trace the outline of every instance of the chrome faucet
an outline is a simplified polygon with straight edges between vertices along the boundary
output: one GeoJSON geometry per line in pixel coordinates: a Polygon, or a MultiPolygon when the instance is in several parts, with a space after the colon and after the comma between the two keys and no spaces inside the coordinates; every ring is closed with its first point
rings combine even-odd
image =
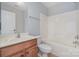
{"type": "Polygon", "coordinates": [[[20,33],[17,33],[17,38],[20,38],[20,33]]]}
{"type": "Polygon", "coordinates": [[[76,49],[77,45],[78,44],[79,44],[78,40],[79,38],[79,37],[77,34],[75,37],[75,41],[74,39],[73,44],[74,44],[76,49]]]}
{"type": "Polygon", "coordinates": [[[74,40],[73,43],[76,49],[77,45],[76,44],[78,43],[77,40],[74,40]]]}

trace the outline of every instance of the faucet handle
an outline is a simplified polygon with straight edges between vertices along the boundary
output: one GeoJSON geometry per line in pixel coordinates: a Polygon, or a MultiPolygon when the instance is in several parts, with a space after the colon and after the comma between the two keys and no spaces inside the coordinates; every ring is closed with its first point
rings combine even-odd
{"type": "Polygon", "coordinates": [[[79,39],[78,33],[75,37],[76,41],[77,40],[79,39]]]}
{"type": "Polygon", "coordinates": [[[78,40],[74,40],[73,43],[73,44],[76,49],[77,45],[76,47],[77,41],[78,40]]]}
{"type": "Polygon", "coordinates": [[[15,32],[13,33],[16,33],[16,29],[12,30],[15,32]]]}
{"type": "Polygon", "coordinates": [[[75,40],[74,39],[73,44],[76,44],[77,42],[77,40],[75,40]]]}

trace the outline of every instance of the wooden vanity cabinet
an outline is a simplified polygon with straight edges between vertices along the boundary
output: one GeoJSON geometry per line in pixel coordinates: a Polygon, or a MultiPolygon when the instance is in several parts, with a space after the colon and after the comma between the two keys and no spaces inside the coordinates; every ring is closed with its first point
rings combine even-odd
{"type": "Polygon", "coordinates": [[[36,57],[38,53],[37,43],[37,39],[34,39],[27,41],[16,44],[9,46],[1,48],[0,49],[0,56],[3,57],[36,57]]]}

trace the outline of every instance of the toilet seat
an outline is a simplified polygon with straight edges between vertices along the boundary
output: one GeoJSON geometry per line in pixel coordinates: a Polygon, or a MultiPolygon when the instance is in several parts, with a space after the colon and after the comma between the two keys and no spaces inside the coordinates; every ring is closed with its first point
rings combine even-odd
{"type": "Polygon", "coordinates": [[[41,51],[45,53],[50,53],[52,49],[51,46],[50,46],[46,44],[43,43],[38,46],[41,51]]]}

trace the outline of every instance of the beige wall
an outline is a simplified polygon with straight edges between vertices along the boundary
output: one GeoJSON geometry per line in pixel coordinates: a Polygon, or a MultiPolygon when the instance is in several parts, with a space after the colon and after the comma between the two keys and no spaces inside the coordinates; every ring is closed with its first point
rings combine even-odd
{"type": "Polygon", "coordinates": [[[40,35],[43,41],[47,41],[48,37],[48,17],[45,15],[41,13],[40,16],[40,35]]]}
{"type": "Polygon", "coordinates": [[[19,11],[17,12],[16,13],[16,28],[17,32],[24,32],[24,23],[25,25],[24,21],[25,23],[24,18],[24,13],[19,11]]]}

